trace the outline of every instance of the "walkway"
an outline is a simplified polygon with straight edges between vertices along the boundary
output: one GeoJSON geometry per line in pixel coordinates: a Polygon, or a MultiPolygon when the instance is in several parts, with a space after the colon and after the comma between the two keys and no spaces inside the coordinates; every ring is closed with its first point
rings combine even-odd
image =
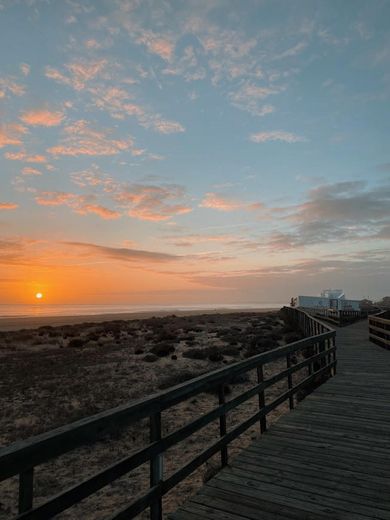
{"type": "Polygon", "coordinates": [[[175,513],[170,518],[177,520],[277,520],[281,519],[310,520],[373,519],[390,520],[390,352],[368,342],[368,322],[362,321],[350,326],[337,329],[338,363],[337,374],[308,397],[293,411],[285,415],[259,439],[242,452],[175,513]]]}

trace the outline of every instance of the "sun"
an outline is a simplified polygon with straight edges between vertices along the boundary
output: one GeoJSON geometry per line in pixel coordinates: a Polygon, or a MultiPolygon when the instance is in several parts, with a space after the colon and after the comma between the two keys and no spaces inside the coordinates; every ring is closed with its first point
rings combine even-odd
{"type": "Polygon", "coordinates": [[[43,298],[43,294],[41,292],[37,292],[35,295],[35,297],[37,300],[41,300],[43,298]]]}

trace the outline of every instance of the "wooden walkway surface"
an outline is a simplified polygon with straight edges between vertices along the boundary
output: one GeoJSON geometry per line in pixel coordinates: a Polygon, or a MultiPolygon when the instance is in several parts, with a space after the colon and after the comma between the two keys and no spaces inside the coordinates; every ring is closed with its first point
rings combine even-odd
{"type": "Polygon", "coordinates": [[[244,450],[175,513],[169,517],[175,520],[242,520],[246,519],[261,520],[293,519],[298,520],[352,519],[360,520],[375,519],[390,520],[390,352],[368,342],[368,322],[362,321],[344,328],[337,328],[337,374],[298,405],[296,409],[286,414],[259,439],[244,450]]]}

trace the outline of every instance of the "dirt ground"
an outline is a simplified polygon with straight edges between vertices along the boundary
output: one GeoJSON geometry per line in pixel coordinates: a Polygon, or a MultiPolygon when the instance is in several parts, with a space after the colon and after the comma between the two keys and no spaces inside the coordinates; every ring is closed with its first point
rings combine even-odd
{"type": "MultiPolygon", "coordinates": [[[[171,316],[138,320],[118,320],[100,323],[86,323],[56,327],[48,326],[27,330],[0,332],[0,447],[127,402],[162,390],[204,373],[298,339],[300,335],[283,322],[277,312],[240,312],[227,314],[210,314],[190,316],[171,316]]],[[[149,440],[148,422],[143,420],[93,444],[81,447],[36,468],[34,484],[34,504],[42,503],[48,498],[148,444],[149,440]]],[[[56,518],[95,520],[106,518],[127,505],[140,493],[147,491],[149,484],[149,466],[145,464],[63,513],[56,518]]],[[[219,423],[215,422],[164,453],[164,478],[172,474],[217,439],[219,423]]],[[[162,413],[163,435],[176,430],[218,405],[218,396],[212,392],[200,394],[162,413]]],[[[164,499],[164,515],[174,510],[219,468],[219,456],[215,456],[172,490],[164,499]]],[[[16,513],[17,497],[17,477],[0,483],[0,519],[6,519],[16,513]]],[[[228,414],[228,430],[258,410],[257,396],[228,414]]],[[[257,382],[255,373],[249,373],[227,388],[227,400],[243,392],[257,382]]],[[[255,425],[229,446],[229,456],[233,456],[259,434],[259,426],[255,425]]],[[[266,401],[270,402],[287,388],[284,381],[266,390],[266,401]]],[[[285,368],[285,360],[265,366],[265,378],[285,368]]],[[[271,423],[288,410],[285,403],[268,417],[271,423]]],[[[139,518],[150,518],[146,510],[139,518]]]]}

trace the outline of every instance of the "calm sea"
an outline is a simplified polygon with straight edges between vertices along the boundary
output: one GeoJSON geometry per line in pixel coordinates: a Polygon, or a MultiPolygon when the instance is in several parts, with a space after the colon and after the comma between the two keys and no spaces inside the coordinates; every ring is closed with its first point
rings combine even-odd
{"type": "Polygon", "coordinates": [[[109,314],[164,311],[191,311],[208,310],[229,309],[233,310],[252,309],[281,308],[285,303],[256,303],[234,304],[209,304],[187,305],[133,305],[119,304],[115,305],[97,304],[84,304],[80,305],[70,304],[62,304],[54,305],[39,303],[29,305],[21,304],[8,305],[6,304],[0,304],[0,318],[5,317],[37,317],[60,316],[73,316],[90,315],[109,314]]]}

